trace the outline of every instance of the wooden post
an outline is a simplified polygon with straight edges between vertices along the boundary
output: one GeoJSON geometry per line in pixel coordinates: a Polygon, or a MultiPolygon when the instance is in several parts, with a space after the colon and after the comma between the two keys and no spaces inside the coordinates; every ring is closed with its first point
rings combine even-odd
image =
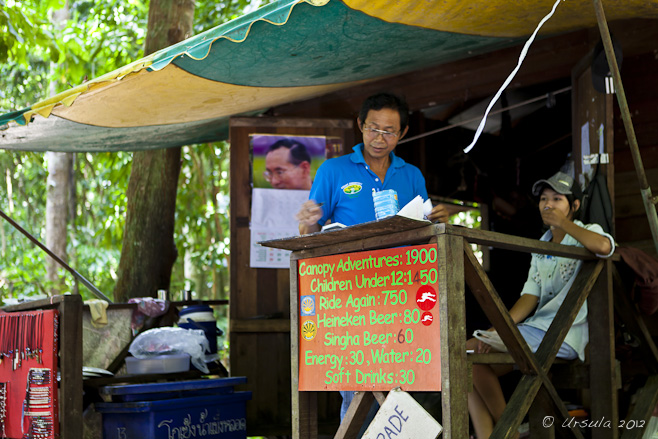
{"type": "Polygon", "coordinates": [[[297,272],[298,270],[298,255],[292,253],[290,261],[291,266],[290,271],[290,319],[291,375],[292,429],[293,435],[293,439],[313,439],[317,438],[318,431],[317,424],[317,392],[299,392],[299,305],[298,282],[297,272]]]}
{"type": "Polygon", "coordinates": [[[59,326],[60,339],[59,343],[60,369],[61,376],[59,405],[60,417],[60,437],[65,438],[77,439],[82,437],[82,410],[83,406],[82,383],[82,360],[83,356],[82,347],[82,298],[78,295],[62,296],[63,300],[59,305],[59,326]]]}
{"type": "Polygon", "coordinates": [[[619,421],[617,402],[617,383],[615,363],[615,353],[612,278],[612,264],[611,260],[605,260],[604,267],[596,282],[588,300],[588,319],[590,335],[589,345],[590,361],[590,368],[591,416],[591,421],[610,421],[610,425],[604,425],[591,428],[592,439],[599,439],[608,438],[615,439],[619,437],[617,428],[619,421]]]}
{"type": "Polygon", "coordinates": [[[351,439],[356,437],[361,429],[366,419],[368,413],[372,404],[375,399],[373,392],[356,392],[343,420],[340,425],[334,439],[351,439]]]}
{"type": "Polygon", "coordinates": [[[555,439],[555,414],[554,405],[550,395],[540,389],[535,399],[531,405],[529,411],[529,422],[530,434],[533,439],[555,439]],[[552,416],[552,420],[547,419],[548,416],[552,416]]]}
{"type": "Polygon", "coordinates": [[[465,240],[460,236],[438,235],[437,240],[439,280],[439,314],[441,345],[441,375],[442,397],[442,425],[444,429],[443,438],[448,439],[460,439],[467,438],[469,431],[467,402],[468,384],[468,370],[466,358],[465,300],[463,248],[465,240]]]}

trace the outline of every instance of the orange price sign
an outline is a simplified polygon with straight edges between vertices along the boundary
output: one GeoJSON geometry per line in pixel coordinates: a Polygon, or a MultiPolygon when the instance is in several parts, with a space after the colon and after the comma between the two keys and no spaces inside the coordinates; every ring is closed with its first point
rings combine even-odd
{"type": "Polygon", "coordinates": [[[299,312],[299,391],[346,390],[386,391],[399,386],[404,390],[437,391],[441,389],[440,359],[439,296],[437,250],[436,245],[422,245],[305,259],[298,260],[299,312]]]}

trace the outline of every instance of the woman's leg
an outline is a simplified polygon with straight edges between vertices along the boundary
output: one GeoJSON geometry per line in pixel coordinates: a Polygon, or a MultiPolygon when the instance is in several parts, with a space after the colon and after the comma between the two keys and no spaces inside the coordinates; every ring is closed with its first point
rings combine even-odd
{"type": "Polygon", "coordinates": [[[506,404],[504,396],[498,377],[510,372],[513,366],[506,366],[498,365],[492,366],[481,364],[475,364],[473,367],[473,387],[483,402],[493,420],[494,425],[499,420],[505,408],[506,404]]]}
{"type": "MultiPolygon", "coordinates": [[[[502,365],[495,365],[491,366],[482,364],[473,364],[473,389],[468,396],[468,407],[472,422],[478,439],[489,438],[495,424],[500,418],[505,407],[506,403],[498,377],[512,371],[512,366],[502,365]]],[[[467,349],[476,349],[477,339],[471,339],[467,341],[467,349]]]]}
{"type": "Polygon", "coordinates": [[[474,391],[468,393],[468,409],[472,424],[477,438],[488,438],[493,430],[494,423],[491,415],[486,405],[474,387],[474,391]]]}

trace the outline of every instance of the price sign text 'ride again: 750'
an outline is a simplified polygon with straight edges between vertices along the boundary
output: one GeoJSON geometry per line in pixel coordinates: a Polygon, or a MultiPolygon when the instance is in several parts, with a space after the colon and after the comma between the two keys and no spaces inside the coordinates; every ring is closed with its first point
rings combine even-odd
{"type": "Polygon", "coordinates": [[[405,390],[440,391],[440,344],[438,310],[438,266],[436,245],[423,245],[298,260],[299,313],[299,390],[389,390],[398,386],[405,390]]]}

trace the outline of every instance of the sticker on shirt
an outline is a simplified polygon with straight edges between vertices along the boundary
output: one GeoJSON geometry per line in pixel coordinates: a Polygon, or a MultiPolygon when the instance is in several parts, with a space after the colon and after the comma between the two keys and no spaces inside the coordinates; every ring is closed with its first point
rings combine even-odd
{"type": "Polygon", "coordinates": [[[351,198],[355,196],[359,193],[360,193],[363,187],[363,184],[359,182],[351,182],[346,184],[341,187],[342,191],[351,198]]]}

